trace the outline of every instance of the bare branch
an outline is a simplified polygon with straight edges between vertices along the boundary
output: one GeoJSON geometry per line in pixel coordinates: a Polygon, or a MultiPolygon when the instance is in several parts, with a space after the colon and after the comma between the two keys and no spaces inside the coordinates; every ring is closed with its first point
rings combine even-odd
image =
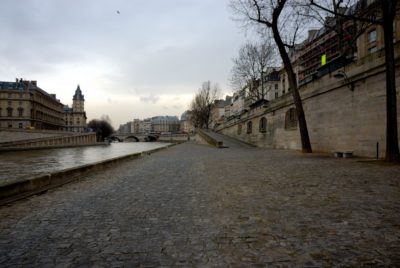
{"type": "Polygon", "coordinates": [[[313,6],[314,6],[330,14],[344,18],[365,22],[373,24],[379,24],[379,25],[383,24],[383,21],[381,20],[376,20],[364,17],[357,16],[353,14],[343,14],[345,13],[335,11],[318,4],[314,0],[310,0],[310,5],[313,6]]]}

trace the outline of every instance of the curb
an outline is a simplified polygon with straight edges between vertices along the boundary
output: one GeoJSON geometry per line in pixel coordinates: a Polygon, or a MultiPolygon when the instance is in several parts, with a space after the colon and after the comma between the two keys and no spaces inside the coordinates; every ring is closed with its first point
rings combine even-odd
{"type": "Polygon", "coordinates": [[[171,144],[164,147],[127,155],[117,157],[97,162],[76,167],[70,168],[36,177],[29,178],[25,180],[0,186],[0,206],[8,204],[18,200],[26,198],[33,195],[39,194],[79,179],[81,175],[83,175],[95,171],[103,170],[125,160],[137,159],[145,155],[149,155],[176,145],[177,144],[171,144]]]}

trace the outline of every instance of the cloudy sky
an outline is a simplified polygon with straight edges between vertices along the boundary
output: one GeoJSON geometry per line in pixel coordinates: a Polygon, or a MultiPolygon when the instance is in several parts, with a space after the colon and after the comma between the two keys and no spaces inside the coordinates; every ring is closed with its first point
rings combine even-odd
{"type": "Polygon", "coordinates": [[[14,81],[16,77],[31,80],[38,80],[38,86],[50,93],[56,93],[62,103],[71,105],[73,93],[79,83],[86,99],[85,107],[89,119],[98,118],[102,115],[109,115],[115,127],[135,118],[143,118],[158,115],[179,115],[187,109],[193,95],[201,85],[203,81],[210,80],[219,84],[224,93],[232,93],[227,82],[232,63],[231,59],[236,56],[239,46],[245,42],[245,34],[231,18],[227,0],[49,0],[2,0],[0,12],[0,81],[14,81]]]}

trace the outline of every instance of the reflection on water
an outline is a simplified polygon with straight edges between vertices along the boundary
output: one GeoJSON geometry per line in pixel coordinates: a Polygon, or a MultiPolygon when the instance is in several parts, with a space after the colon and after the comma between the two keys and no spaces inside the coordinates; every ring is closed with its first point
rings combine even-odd
{"type": "Polygon", "coordinates": [[[0,185],[9,183],[10,181],[19,180],[25,177],[37,176],[37,175],[61,170],[82,165],[96,162],[116,157],[150,150],[166,146],[166,143],[151,143],[139,142],[137,143],[113,143],[108,146],[100,146],[82,147],[66,148],[42,150],[36,150],[13,152],[0,152],[0,185]]]}

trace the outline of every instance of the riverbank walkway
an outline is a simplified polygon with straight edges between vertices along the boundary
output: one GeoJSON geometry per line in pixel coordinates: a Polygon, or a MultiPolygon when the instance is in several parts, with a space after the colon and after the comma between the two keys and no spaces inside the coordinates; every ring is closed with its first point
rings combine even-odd
{"type": "Polygon", "coordinates": [[[379,165],[354,159],[336,159],[329,156],[316,154],[306,155],[294,151],[274,150],[256,148],[221,137],[228,148],[218,149],[190,141],[136,160],[124,162],[104,172],[91,174],[78,181],[50,191],[0,208],[0,267],[152,267],[167,266],[212,267],[272,267],[383,266],[400,266],[400,167],[379,165]]]}

